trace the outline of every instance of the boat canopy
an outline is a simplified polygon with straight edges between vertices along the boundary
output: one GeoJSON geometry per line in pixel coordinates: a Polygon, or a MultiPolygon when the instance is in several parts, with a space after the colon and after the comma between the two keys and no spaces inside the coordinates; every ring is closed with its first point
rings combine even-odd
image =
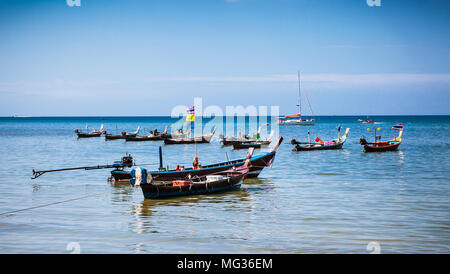
{"type": "Polygon", "coordinates": [[[286,115],[281,117],[279,118],[281,119],[292,118],[301,117],[301,114],[299,113],[297,114],[286,115]]]}

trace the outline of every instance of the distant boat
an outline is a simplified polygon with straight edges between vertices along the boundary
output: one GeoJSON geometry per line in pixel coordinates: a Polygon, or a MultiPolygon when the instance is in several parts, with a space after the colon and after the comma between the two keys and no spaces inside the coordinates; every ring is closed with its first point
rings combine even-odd
{"type": "Polygon", "coordinates": [[[167,134],[167,130],[168,129],[167,125],[164,132],[158,132],[156,128],[152,131],[150,131],[149,135],[137,136],[138,135],[130,136],[126,136],[126,138],[125,138],[127,142],[132,141],[154,141],[163,140],[167,138],[171,138],[171,134],[167,134]]]}
{"type": "Polygon", "coordinates": [[[368,117],[368,115],[366,120],[360,119],[358,119],[358,122],[363,123],[375,123],[374,120],[369,120],[368,117]]]}
{"type": "Polygon", "coordinates": [[[249,142],[253,142],[258,140],[257,138],[253,138],[247,135],[246,135],[242,137],[232,137],[228,136],[226,137],[220,136],[221,140],[223,146],[231,146],[236,143],[242,143],[249,142]]]}
{"type": "MultiPolygon", "coordinates": [[[[102,124],[99,130],[94,130],[91,132],[82,132],[81,130],[77,129],[76,129],[73,131],[77,134],[78,138],[86,138],[99,137],[103,134],[107,132],[103,130],[103,124],[102,124]]],[[[88,126],[86,126],[86,129],[88,129],[88,126]]]]}
{"type": "MultiPolygon", "coordinates": [[[[279,125],[309,126],[313,126],[315,124],[315,120],[314,118],[310,119],[302,119],[301,114],[301,89],[300,76],[300,72],[298,72],[298,106],[297,104],[298,109],[298,113],[296,114],[287,115],[280,117],[278,117],[278,121],[279,125]]],[[[305,93],[306,100],[307,99],[310,110],[313,116],[314,116],[308,97],[307,97],[305,93]]]]}
{"type": "Polygon", "coordinates": [[[273,134],[274,136],[274,131],[271,131],[271,132],[270,136],[266,139],[251,141],[246,141],[236,142],[231,145],[233,145],[233,149],[242,149],[255,148],[259,148],[267,146],[272,142],[273,134]]]}
{"type": "Polygon", "coordinates": [[[248,135],[241,136],[237,137],[229,136],[226,137],[221,134],[219,137],[221,140],[223,146],[230,146],[236,143],[247,143],[254,142],[260,140],[260,135],[262,127],[259,127],[258,132],[252,137],[248,135]]]}
{"type": "Polygon", "coordinates": [[[164,144],[168,145],[175,144],[193,144],[210,143],[211,140],[215,133],[216,129],[216,127],[214,127],[213,132],[204,136],[195,137],[175,138],[168,138],[164,139],[164,144]]]}
{"type": "MultiPolygon", "coordinates": [[[[316,138],[316,143],[311,143],[310,139],[308,142],[302,143],[304,142],[299,142],[294,139],[290,143],[296,146],[293,149],[293,151],[302,151],[319,150],[323,150],[342,149],[343,145],[347,139],[348,133],[350,129],[348,128],[347,128],[343,136],[338,136],[338,138],[330,141],[323,141],[318,138],[316,138]]],[[[338,127],[338,132],[340,132],[340,127],[338,127]]],[[[308,132],[308,138],[309,136],[309,130],[308,132]]]]}
{"type": "Polygon", "coordinates": [[[138,126],[137,130],[134,132],[129,133],[126,131],[125,131],[120,134],[110,134],[105,132],[105,140],[110,140],[125,139],[128,137],[136,137],[140,130],[140,126],[138,126]]]}
{"type": "Polygon", "coordinates": [[[255,148],[259,148],[266,147],[271,144],[271,140],[269,141],[258,141],[239,143],[234,143],[233,145],[233,149],[242,149],[255,148]]]}
{"type": "Polygon", "coordinates": [[[364,146],[363,147],[364,152],[378,152],[393,151],[398,150],[398,148],[402,142],[403,124],[394,125],[392,129],[400,131],[398,136],[391,140],[387,141],[377,141],[381,139],[381,136],[376,135],[377,129],[374,125],[373,131],[374,129],[374,143],[371,143],[367,142],[365,138],[360,138],[360,144],[364,146]]]}
{"type": "Polygon", "coordinates": [[[170,134],[170,138],[188,138],[190,136],[191,130],[192,129],[187,129],[184,133],[182,128],[179,129],[174,132],[173,129],[170,134]]]}

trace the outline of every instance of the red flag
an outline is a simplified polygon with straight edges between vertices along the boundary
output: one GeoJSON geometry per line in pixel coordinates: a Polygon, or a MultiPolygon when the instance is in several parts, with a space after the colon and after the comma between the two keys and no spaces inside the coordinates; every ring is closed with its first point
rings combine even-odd
{"type": "Polygon", "coordinates": [[[320,143],[324,143],[325,142],[318,137],[316,137],[315,141],[320,143]]]}

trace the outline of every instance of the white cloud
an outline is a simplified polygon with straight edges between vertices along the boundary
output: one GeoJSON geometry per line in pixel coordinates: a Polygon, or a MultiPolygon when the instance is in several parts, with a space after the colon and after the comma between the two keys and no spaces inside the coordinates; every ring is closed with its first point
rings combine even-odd
{"type": "MultiPolygon", "coordinates": [[[[297,85],[297,74],[277,74],[262,76],[218,76],[214,77],[198,76],[168,77],[151,77],[116,80],[112,79],[84,80],[59,79],[44,81],[27,81],[23,80],[14,82],[0,82],[0,94],[5,95],[9,94],[38,95],[45,95],[57,98],[67,98],[97,96],[101,94],[108,96],[125,91],[129,94],[135,92],[145,92],[151,89],[153,83],[159,87],[163,86],[168,90],[174,89],[183,83],[200,84],[196,86],[212,87],[211,92],[216,87],[224,88],[229,85],[230,89],[235,84],[241,84],[243,89],[249,88],[253,89],[262,86],[268,87],[261,90],[276,90],[278,86],[289,84],[297,85]]],[[[301,74],[302,85],[307,88],[320,88],[337,89],[356,88],[370,91],[372,87],[403,87],[406,92],[408,88],[420,85],[436,85],[450,86],[450,73],[434,74],[412,74],[408,73],[374,74],[322,74],[301,74]]]]}
{"type": "MultiPolygon", "coordinates": [[[[441,84],[450,84],[450,73],[442,74],[421,74],[399,73],[393,73],[389,74],[301,74],[302,83],[326,84],[330,84],[343,86],[348,85],[371,85],[395,85],[428,84],[436,83],[441,84]]],[[[227,76],[207,77],[197,76],[175,77],[165,77],[147,78],[148,81],[177,82],[247,82],[251,83],[284,82],[297,82],[297,74],[280,74],[278,75],[256,76],[227,76]]]]}

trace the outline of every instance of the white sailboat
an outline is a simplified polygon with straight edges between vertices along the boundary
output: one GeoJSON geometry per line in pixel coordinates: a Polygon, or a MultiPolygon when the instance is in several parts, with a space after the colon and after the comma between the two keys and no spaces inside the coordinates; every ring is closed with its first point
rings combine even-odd
{"type": "MultiPolygon", "coordinates": [[[[298,103],[298,113],[296,114],[287,115],[279,117],[278,120],[279,125],[289,125],[308,126],[312,126],[316,123],[314,118],[310,119],[302,119],[301,114],[301,91],[300,76],[300,72],[298,72],[298,103]]],[[[312,114],[314,117],[312,110],[308,97],[305,95],[306,99],[308,100],[308,104],[312,114]]]]}

